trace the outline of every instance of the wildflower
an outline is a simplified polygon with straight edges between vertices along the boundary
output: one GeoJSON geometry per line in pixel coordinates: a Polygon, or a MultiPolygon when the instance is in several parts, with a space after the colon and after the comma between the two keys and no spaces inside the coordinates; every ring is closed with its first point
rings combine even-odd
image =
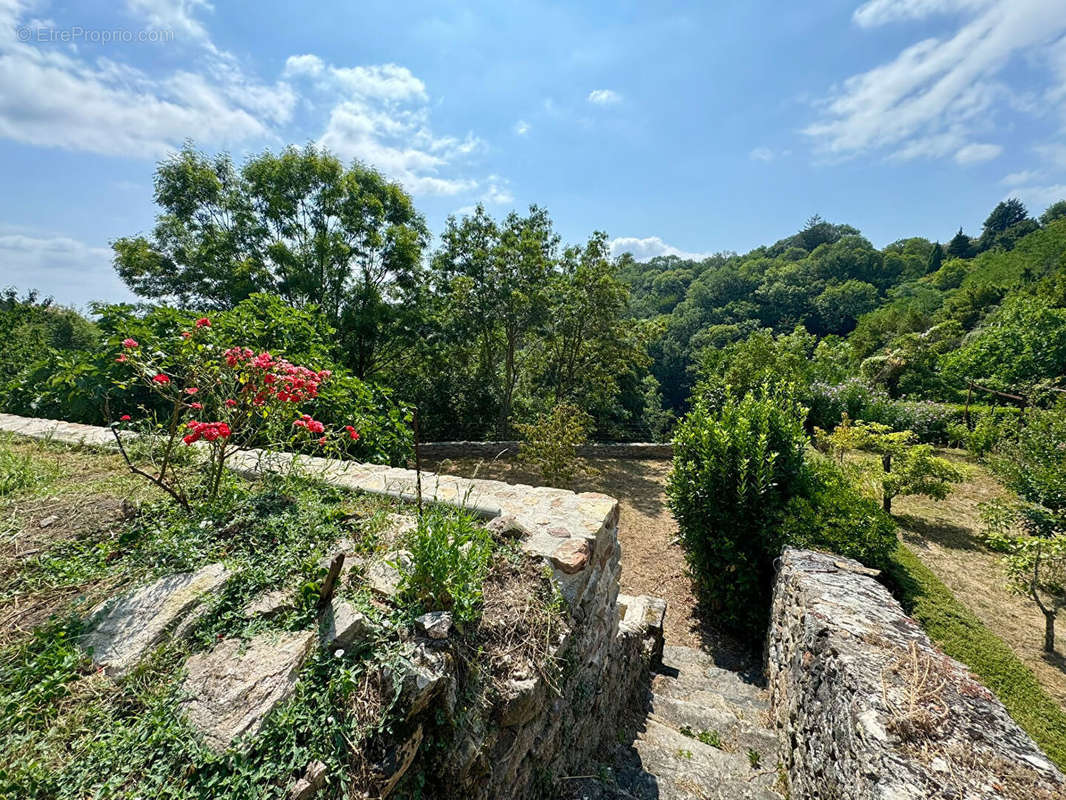
{"type": "Polygon", "coordinates": [[[166,375],[161,373],[154,376],[152,380],[158,384],[165,385],[170,383],[170,378],[166,375]]]}
{"type": "Polygon", "coordinates": [[[182,338],[187,339],[189,339],[192,335],[192,333],[187,331],[182,331],[181,334],[182,338]]]}
{"type": "Polygon", "coordinates": [[[239,404],[234,399],[230,398],[225,400],[225,405],[229,407],[235,407],[239,404]]]}
{"type": "Polygon", "coordinates": [[[129,414],[125,414],[120,417],[120,421],[126,422],[131,420],[131,416],[129,414]]]}
{"type": "Polygon", "coordinates": [[[139,346],[138,342],[132,338],[125,338],[122,343],[123,347],[129,349],[133,349],[139,346]]]}
{"type": "Polygon", "coordinates": [[[197,387],[187,387],[184,391],[186,392],[184,393],[191,395],[195,394],[199,391],[197,387]]]}
{"type": "Polygon", "coordinates": [[[115,358],[115,361],[119,363],[123,363],[127,361],[127,358],[125,354],[120,354],[119,356],[115,358]]]}
{"type": "Polygon", "coordinates": [[[339,658],[343,656],[345,651],[342,649],[337,649],[334,653],[334,657],[339,658]]]}
{"type": "Polygon", "coordinates": [[[207,317],[203,317],[198,319],[195,324],[197,328],[206,327],[211,327],[211,322],[207,317]]]}

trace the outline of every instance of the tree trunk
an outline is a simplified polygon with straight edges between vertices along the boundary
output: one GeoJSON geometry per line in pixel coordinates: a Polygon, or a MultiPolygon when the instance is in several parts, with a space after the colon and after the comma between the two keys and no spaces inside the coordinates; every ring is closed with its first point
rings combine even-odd
{"type": "Polygon", "coordinates": [[[1054,611],[1044,611],[1045,621],[1044,650],[1049,653],[1054,653],[1055,637],[1055,619],[1056,615],[1054,611]]]}
{"type": "MultiPolygon", "coordinates": [[[[882,467],[886,475],[891,472],[892,455],[889,453],[882,453],[882,467]]],[[[892,498],[887,492],[883,486],[882,490],[883,494],[883,498],[882,503],[884,512],[891,514],[891,506],[892,498]]]]}
{"type": "Polygon", "coordinates": [[[892,497],[886,494],[883,494],[883,499],[882,504],[884,512],[890,514],[891,512],[891,507],[892,497]]]}

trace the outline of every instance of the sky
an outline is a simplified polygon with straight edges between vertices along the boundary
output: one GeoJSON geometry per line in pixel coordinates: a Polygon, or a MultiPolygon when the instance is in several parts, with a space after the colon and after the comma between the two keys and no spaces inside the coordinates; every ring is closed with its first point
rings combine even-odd
{"type": "Polygon", "coordinates": [[[408,189],[433,232],[480,202],[497,216],[535,204],[547,207],[564,241],[582,242],[596,229],[608,232],[614,253],[693,256],[722,251],[743,252],[794,233],[812,215],[856,226],[877,246],[912,235],[947,241],[961,225],[973,235],[996,202],[1017,195],[1035,215],[1066,194],[1066,0],[852,0],[675,2],[481,3],[337,2],[90,0],[67,4],[42,0],[0,0],[0,287],[35,288],[70,306],[131,298],[111,267],[110,241],[151,231],[155,216],[151,185],[156,164],[188,140],[207,152],[228,151],[238,162],[261,151],[314,142],[375,167],[408,189]]]}

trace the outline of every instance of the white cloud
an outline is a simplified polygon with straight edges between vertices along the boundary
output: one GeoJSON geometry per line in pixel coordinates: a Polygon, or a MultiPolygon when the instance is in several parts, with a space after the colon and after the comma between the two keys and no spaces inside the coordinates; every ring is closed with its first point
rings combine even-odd
{"type": "Polygon", "coordinates": [[[996,158],[1002,153],[1003,147],[997,144],[977,143],[971,143],[960,148],[954,155],[954,159],[958,164],[963,165],[982,162],[996,158]]]}
{"type": "Polygon", "coordinates": [[[749,154],[749,159],[766,162],[772,161],[776,155],[774,151],[767,147],[761,146],[752,149],[749,154]]]}
{"type": "Polygon", "coordinates": [[[0,231],[0,264],[4,265],[0,277],[0,288],[14,287],[22,292],[37,288],[43,296],[52,296],[59,304],[76,305],[90,299],[120,302],[133,299],[133,295],[117,276],[111,264],[112,252],[108,247],[95,246],[67,237],[0,231]]]}
{"type": "Polygon", "coordinates": [[[357,159],[382,171],[386,176],[398,181],[415,195],[452,195],[475,190],[480,182],[471,178],[449,174],[482,147],[482,142],[470,133],[463,138],[437,135],[431,128],[429,100],[424,84],[407,69],[393,64],[345,68],[325,64],[314,56],[298,56],[287,60],[285,74],[295,81],[307,76],[311,89],[331,105],[325,129],[317,141],[344,160],[357,159]]]}
{"type": "Polygon", "coordinates": [[[488,187],[482,196],[482,202],[487,204],[502,205],[506,205],[514,203],[515,197],[508,187],[509,182],[505,179],[497,175],[490,175],[487,180],[488,182],[488,187]]]}
{"type": "Polygon", "coordinates": [[[1047,46],[1066,32],[1066,8],[1061,0],[1052,3],[1062,13],[1052,13],[1046,0],[986,0],[967,2],[928,0],[874,0],[858,9],[854,19],[865,28],[896,20],[915,19],[936,12],[952,11],[965,14],[964,20],[951,36],[921,40],[904,49],[897,57],[866,72],[849,77],[823,100],[821,118],[804,130],[821,154],[837,160],[880,150],[897,159],[950,156],[965,150],[963,157],[983,152],[967,148],[975,137],[995,130],[995,114],[1012,103],[1017,93],[1005,83],[1007,67],[1017,56],[1043,53],[1042,63],[1054,69],[1047,46]]]}
{"type": "Polygon", "coordinates": [[[955,12],[977,8],[988,4],[989,0],[868,0],[853,13],[853,20],[862,27],[869,28],[900,21],[920,19],[931,15],[955,12]]]}
{"type": "Polygon", "coordinates": [[[660,237],[653,236],[644,238],[628,237],[619,237],[611,240],[609,244],[611,257],[616,257],[624,253],[631,253],[637,261],[646,261],[659,256],[676,256],[683,259],[700,260],[707,258],[710,253],[702,253],[686,252],[664,242],[660,237]]]}
{"type": "MultiPolygon", "coordinates": [[[[48,44],[38,46],[18,41],[15,28],[29,10],[11,1],[0,3],[0,136],[35,145],[115,155],[156,158],[177,147],[188,136],[207,144],[222,145],[272,137],[271,124],[288,120],[296,99],[287,83],[268,85],[246,76],[228,55],[209,47],[197,70],[180,70],[157,78],[135,68],[103,58],[92,61],[79,55],[77,49],[48,44]]],[[[191,9],[207,7],[205,3],[183,3],[171,9],[154,0],[131,3],[131,10],[145,15],[149,25],[182,30],[205,48],[206,32],[191,18],[191,9]]]]}
{"type": "Polygon", "coordinates": [[[319,142],[344,159],[361,159],[417,194],[455,194],[478,189],[478,180],[454,174],[460,163],[482,146],[472,133],[462,137],[435,134],[430,124],[430,103],[425,84],[407,68],[396,64],[335,66],[310,53],[289,56],[278,80],[273,85],[246,74],[232,54],[217,49],[196,14],[213,8],[204,0],[128,0],[128,9],[153,28],[175,31],[176,41],[161,46],[191,46],[196,49],[190,67],[158,76],[106,58],[91,60],[72,48],[18,42],[16,32],[28,9],[17,0],[0,0],[0,136],[35,145],[122,156],[160,158],[192,137],[199,145],[210,147],[292,140],[292,132],[283,128],[291,122],[298,101],[312,95],[329,111],[319,142]]]}
{"type": "Polygon", "coordinates": [[[531,128],[530,124],[524,120],[519,120],[514,127],[514,131],[516,135],[523,136],[529,132],[531,128]]]}
{"type": "Polygon", "coordinates": [[[598,105],[611,105],[620,103],[622,99],[621,94],[609,89],[597,89],[591,91],[587,97],[588,102],[598,105]]]}
{"type": "Polygon", "coordinates": [[[1033,185],[1019,186],[1013,189],[1004,199],[1011,197],[1017,197],[1025,203],[1031,215],[1038,216],[1048,207],[1054,203],[1066,199],[1066,184],[1056,184],[1052,185],[1033,185]]]}
{"type": "Polygon", "coordinates": [[[1034,181],[1039,179],[1043,176],[1038,170],[1023,170],[1017,172],[1011,173],[1005,176],[1000,181],[1003,185],[1010,186],[1017,186],[1026,184],[1030,184],[1034,181]]]}

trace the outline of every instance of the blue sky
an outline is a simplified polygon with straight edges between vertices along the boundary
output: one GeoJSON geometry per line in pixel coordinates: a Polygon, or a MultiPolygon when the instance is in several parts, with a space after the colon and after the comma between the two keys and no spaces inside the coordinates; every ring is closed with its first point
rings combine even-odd
{"type": "Polygon", "coordinates": [[[910,234],[945,240],[961,225],[973,234],[998,200],[1019,195],[1035,214],[1066,194],[1066,0],[872,0],[868,2],[564,3],[243,2],[136,0],[66,4],[34,0],[0,0],[0,286],[35,287],[67,304],[130,297],[110,268],[110,240],[150,230],[153,223],[152,176],[157,161],[189,138],[206,151],[228,150],[236,157],[311,141],[324,143],[345,159],[360,158],[406,186],[436,233],[448,215],[482,202],[497,215],[535,203],[548,207],[565,241],[583,241],[593,229],[608,231],[616,252],[701,254],[723,250],[744,251],[796,231],[811,214],[857,226],[878,246],[910,234]]]}

